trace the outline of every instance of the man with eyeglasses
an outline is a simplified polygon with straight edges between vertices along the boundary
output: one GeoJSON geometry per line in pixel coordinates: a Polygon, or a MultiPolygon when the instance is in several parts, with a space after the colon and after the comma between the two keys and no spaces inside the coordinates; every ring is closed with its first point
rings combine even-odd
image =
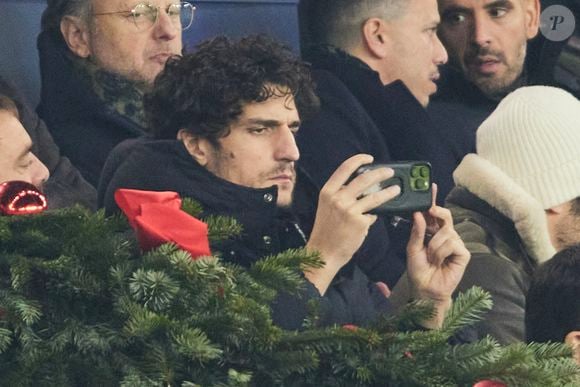
{"type": "Polygon", "coordinates": [[[96,187],[98,183],[102,167],[111,149],[123,140],[148,134],[144,119],[142,99],[144,93],[164,66],[170,56],[182,54],[182,31],[190,27],[193,21],[195,7],[190,3],[171,0],[124,1],[126,0],[49,0],[42,19],[42,31],[38,39],[42,84],[41,102],[38,109],[40,115],[46,122],[62,152],[76,165],[86,179],[96,187]]]}

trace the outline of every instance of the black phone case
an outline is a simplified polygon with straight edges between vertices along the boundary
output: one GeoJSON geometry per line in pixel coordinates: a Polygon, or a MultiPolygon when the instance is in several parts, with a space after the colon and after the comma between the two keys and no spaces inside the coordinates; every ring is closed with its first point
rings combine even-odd
{"type": "Polygon", "coordinates": [[[367,171],[382,167],[387,167],[393,169],[395,173],[394,177],[380,183],[379,187],[371,188],[368,193],[377,191],[393,185],[399,185],[401,188],[401,194],[397,197],[369,212],[372,214],[383,215],[406,215],[418,211],[425,211],[431,207],[432,203],[432,195],[431,166],[429,162],[421,161],[403,161],[390,164],[373,164],[360,167],[353,176],[357,176],[367,171]],[[421,167],[427,168],[428,172],[427,176],[414,176],[421,167]],[[416,189],[419,185],[421,189],[416,189]]]}

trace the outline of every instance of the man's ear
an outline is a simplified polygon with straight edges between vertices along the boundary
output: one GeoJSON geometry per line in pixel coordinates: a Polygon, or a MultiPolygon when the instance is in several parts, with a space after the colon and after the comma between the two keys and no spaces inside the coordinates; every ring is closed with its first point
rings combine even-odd
{"type": "Polygon", "coordinates": [[[60,28],[62,35],[70,50],[76,55],[82,58],[87,58],[91,53],[89,41],[89,28],[85,22],[81,18],[76,16],[67,15],[62,18],[60,25],[60,28]]]}
{"type": "Polygon", "coordinates": [[[572,347],[574,352],[574,357],[577,363],[580,364],[580,331],[572,331],[567,334],[565,338],[565,343],[572,347]]]}
{"type": "Polygon", "coordinates": [[[384,59],[391,51],[390,40],[388,37],[388,29],[389,27],[385,21],[379,18],[370,18],[363,24],[362,31],[364,44],[367,48],[370,54],[376,58],[384,59]]]}
{"type": "Polygon", "coordinates": [[[525,24],[526,32],[526,36],[528,40],[534,38],[538,33],[539,29],[541,9],[540,0],[524,0],[525,24]]]}
{"type": "Polygon", "coordinates": [[[209,160],[209,155],[213,148],[207,139],[196,136],[192,134],[188,131],[184,129],[180,129],[177,135],[178,140],[182,141],[188,152],[201,166],[206,166],[209,160]]]}

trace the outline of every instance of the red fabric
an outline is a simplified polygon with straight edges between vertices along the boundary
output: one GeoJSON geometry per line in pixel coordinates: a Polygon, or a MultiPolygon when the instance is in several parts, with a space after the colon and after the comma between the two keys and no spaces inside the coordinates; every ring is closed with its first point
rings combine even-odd
{"type": "Polygon", "coordinates": [[[129,222],[136,233],[138,241],[142,250],[148,251],[166,243],[174,243],[184,250],[189,252],[193,258],[211,255],[208,238],[208,229],[206,224],[181,210],[181,200],[178,194],[174,192],[158,192],[124,189],[120,189],[115,192],[115,201],[128,218],[129,222]]]}
{"type": "Polygon", "coordinates": [[[507,385],[501,382],[490,380],[484,380],[475,384],[474,387],[507,387],[507,385]]]}

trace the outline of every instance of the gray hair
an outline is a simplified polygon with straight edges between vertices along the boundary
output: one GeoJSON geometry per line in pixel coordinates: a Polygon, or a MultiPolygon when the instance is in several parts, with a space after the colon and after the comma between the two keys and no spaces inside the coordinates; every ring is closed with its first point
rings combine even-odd
{"type": "Polygon", "coordinates": [[[310,6],[309,13],[310,25],[315,43],[329,44],[347,50],[358,45],[361,39],[362,27],[367,20],[376,17],[388,21],[396,20],[404,16],[408,7],[409,0],[310,0],[314,3],[310,6]]]}
{"type": "Polygon", "coordinates": [[[60,31],[60,24],[63,17],[68,15],[72,16],[76,16],[87,20],[91,10],[92,4],[92,0],[47,0],[47,7],[43,13],[41,23],[42,31],[60,31]]]}

